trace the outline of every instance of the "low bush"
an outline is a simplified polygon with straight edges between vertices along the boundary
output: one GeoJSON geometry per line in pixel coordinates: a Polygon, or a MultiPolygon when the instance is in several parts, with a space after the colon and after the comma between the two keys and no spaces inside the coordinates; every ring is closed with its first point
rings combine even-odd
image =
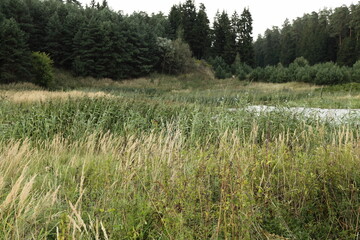
{"type": "Polygon", "coordinates": [[[305,58],[301,57],[296,59],[295,59],[293,63],[286,68],[280,64],[276,66],[268,66],[264,68],[257,68],[252,71],[249,75],[251,80],[278,83],[288,82],[293,81],[311,83],[321,85],[327,85],[342,84],[350,82],[360,82],[360,60],[358,63],[354,64],[353,68],[345,67],[346,66],[341,67],[331,62],[323,63],[310,66],[308,62],[305,58]]]}
{"type": "Polygon", "coordinates": [[[353,82],[355,82],[360,83],[360,60],[356,62],[353,66],[351,73],[351,77],[353,82]]]}
{"type": "Polygon", "coordinates": [[[32,68],[33,78],[32,82],[42,87],[48,88],[52,88],[54,84],[53,62],[50,57],[46,53],[40,52],[33,52],[31,56],[31,62],[32,68]]]}

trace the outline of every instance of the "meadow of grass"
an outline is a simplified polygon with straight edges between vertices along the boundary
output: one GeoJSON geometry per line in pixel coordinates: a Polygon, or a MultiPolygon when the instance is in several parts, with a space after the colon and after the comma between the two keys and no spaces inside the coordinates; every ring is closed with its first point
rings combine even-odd
{"type": "Polygon", "coordinates": [[[26,85],[0,86],[0,239],[265,239],[358,239],[360,230],[360,172],[360,149],[359,122],[355,120],[345,124],[336,124],[293,115],[282,111],[256,115],[242,108],[254,104],[281,106],[341,107],[354,108],[360,106],[358,85],[347,85],[342,88],[322,87],[299,83],[273,84],[242,82],[233,79],[190,81],[194,76],[167,77],[154,75],[152,78],[121,82],[85,80],[71,91],[48,92],[26,85]],[[238,107],[239,111],[229,111],[229,107],[238,107]]]}

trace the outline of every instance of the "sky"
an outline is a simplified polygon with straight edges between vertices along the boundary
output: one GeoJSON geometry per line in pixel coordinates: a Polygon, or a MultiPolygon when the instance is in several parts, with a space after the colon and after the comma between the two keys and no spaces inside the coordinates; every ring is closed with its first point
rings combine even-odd
{"type": "MultiPolygon", "coordinates": [[[[212,23],[217,10],[222,11],[224,10],[231,16],[235,9],[240,15],[245,7],[249,8],[253,18],[253,37],[256,38],[258,34],[263,34],[267,28],[272,28],[272,26],[277,26],[281,27],[285,20],[286,19],[292,20],[302,16],[305,13],[317,12],[325,8],[335,8],[344,5],[356,4],[358,0],[237,0],[194,0],[197,7],[200,3],[204,3],[207,9],[207,13],[211,23],[212,23]]],[[[166,15],[168,14],[172,6],[181,2],[185,2],[185,0],[132,0],[125,1],[119,0],[107,0],[110,8],[116,11],[122,11],[126,14],[130,14],[136,11],[143,11],[149,13],[148,14],[162,12],[166,15]]],[[[89,4],[91,0],[80,0],[84,5],[89,4]]],[[[102,0],[97,1],[102,2],[102,0]]]]}

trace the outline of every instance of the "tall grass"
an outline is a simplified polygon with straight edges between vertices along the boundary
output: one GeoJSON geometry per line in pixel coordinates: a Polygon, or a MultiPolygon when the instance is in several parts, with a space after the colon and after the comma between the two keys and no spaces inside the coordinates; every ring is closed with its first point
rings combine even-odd
{"type": "Polygon", "coordinates": [[[217,145],[186,145],[187,136],[175,128],[140,136],[90,135],[83,139],[71,142],[60,136],[41,142],[41,148],[34,147],[27,141],[3,141],[0,145],[0,210],[0,239],[205,239],[278,239],[283,236],[292,239],[355,239],[359,230],[359,211],[360,205],[359,192],[360,176],[358,172],[360,165],[359,138],[346,128],[333,135],[337,141],[327,144],[326,134],[284,132],[262,146],[256,143],[258,130],[255,124],[248,139],[235,131],[226,131],[217,136],[217,145]],[[319,143],[316,147],[304,149],[304,140],[319,143]],[[303,134],[303,140],[296,141],[303,134]]]}
{"type": "MultiPolygon", "coordinates": [[[[357,121],[339,125],[300,116],[282,110],[260,114],[255,114],[241,109],[230,111],[231,102],[218,103],[211,101],[231,90],[173,90],[157,88],[141,90],[135,86],[123,86],[103,97],[94,97],[88,93],[80,97],[66,93],[42,93],[54,100],[32,101],[15,101],[8,96],[0,100],[0,239],[231,239],[357,239],[359,232],[360,139],[357,121]],[[60,99],[54,99],[57,94],[60,99]]],[[[274,86],[273,93],[267,89],[269,85],[259,86],[257,91],[252,85],[239,87],[239,108],[255,102],[262,96],[268,96],[270,104],[275,103],[277,93],[291,94],[298,91],[300,97],[294,100],[304,99],[299,90],[282,90],[284,86],[274,86]],[[255,96],[243,97],[241,91],[254,91],[255,96]]],[[[313,94],[322,94],[314,89],[313,94]]]]}
{"type": "MultiPolygon", "coordinates": [[[[170,128],[174,128],[182,132],[186,136],[188,144],[203,144],[207,141],[216,142],[217,136],[227,131],[237,131],[245,136],[249,136],[255,123],[258,129],[257,142],[261,143],[272,140],[285,131],[299,133],[318,130],[320,125],[327,131],[328,142],[332,142],[332,133],[338,131],[339,126],[334,126],[330,123],[321,123],[317,120],[303,118],[285,111],[278,111],[259,115],[240,109],[236,111],[231,111],[227,108],[205,107],[195,104],[175,103],[169,104],[156,101],[136,101],[119,98],[94,98],[70,99],[66,101],[56,101],[16,104],[9,102],[1,102],[0,131],[0,139],[4,140],[13,139],[27,139],[37,141],[47,140],[59,135],[69,140],[78,140],[95,133],[100,135],[109,132],[115,135],[123,136],[132,135],[146,135],[152,132],[160,132],[170,128]]],[[[357,132],[356,122],[348,124],[357,132]]]]}

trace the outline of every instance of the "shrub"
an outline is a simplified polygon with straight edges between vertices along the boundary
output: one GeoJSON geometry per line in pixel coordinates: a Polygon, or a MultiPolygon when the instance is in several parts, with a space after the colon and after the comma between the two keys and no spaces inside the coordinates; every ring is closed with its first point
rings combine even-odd
{"type": "Polygon", "coordinates": [[[286,82],[289,81],[288,76],[288,69],[283,67],[283,65],[282,64],[278,64],[277,67],[273,67],[272,70],[269,81],[271,82],[280,83],[286,82]]]}
{"type": "Polygon", "coordinates": [[[46,53],[40,52],[33,52],[31,56],[31,61],[33,77],[33,81],[32,82],[42,87],[49,88],[54,87],[53,84],[54,80],[53,69],[52,64],[53,66],[53,62],[51,59],[46,53]]]}
{"type": "Polygon", "coordinates": [[[157,68],[159,72],[170,74],[174,74],[189,73],[192,68],[194,64],[194,60],[192,58],[192,53],[188,44],[184,42],[180,39],[174,41],[164,38],[158,38],[157,43],[159,49],[160,55],[160,61],[157,68]]]}
{"type": "Polygon", "coordinates": [[[353,83],[354,82],[360,83],[360,60],[358,60],[353,66],[351,73],[351,77],[353,83]]]}
{"type": "Polygon", "coordinates": [[[264,80],[265,75],[265,71],[264,68],[258,67],[256,68],[250,73],[249,78],[252,81],[260,81],[264,80]]]}
{"type": "Polygon", "coordinates": [[[233,75],[232,74],[230,66],[225,62],[225,60],[221,57],[218,56],[213,59],[210,59],[209,62],[212,66],[214,70],[215,74],[215,77],[221,79],[229,78],[233,75]]]}
{"type": "Polygon", "coordinates": [[[310,82],[311,80],[310,73],[307,71],[311,71],[310,70],[309,62],[303,57],[299,57],[294,60],[294,62],[289,65],[287,74],[288,76],[288,81],[293,81],[310,82]]]}
{"type": "Polygon", "coordinates": [[[297,67],[305,67],[309,66],[309,64],[308,60],[307,60],[303,57],[300,57],[296,58],[292,64],[289,64],[294,66],[297,67]]]}
{"type": "Polygon", "coordinates": [[[316,84],[330,84],[328,85],[336,84],[340,84],[345,83],[350,81],[350,77],[346,67],[342,67],[342,68],[331,62],[327,62],[329,63],[318,64],[314,66],[317,72],[316,74],[315,81],[316,84]]]}

